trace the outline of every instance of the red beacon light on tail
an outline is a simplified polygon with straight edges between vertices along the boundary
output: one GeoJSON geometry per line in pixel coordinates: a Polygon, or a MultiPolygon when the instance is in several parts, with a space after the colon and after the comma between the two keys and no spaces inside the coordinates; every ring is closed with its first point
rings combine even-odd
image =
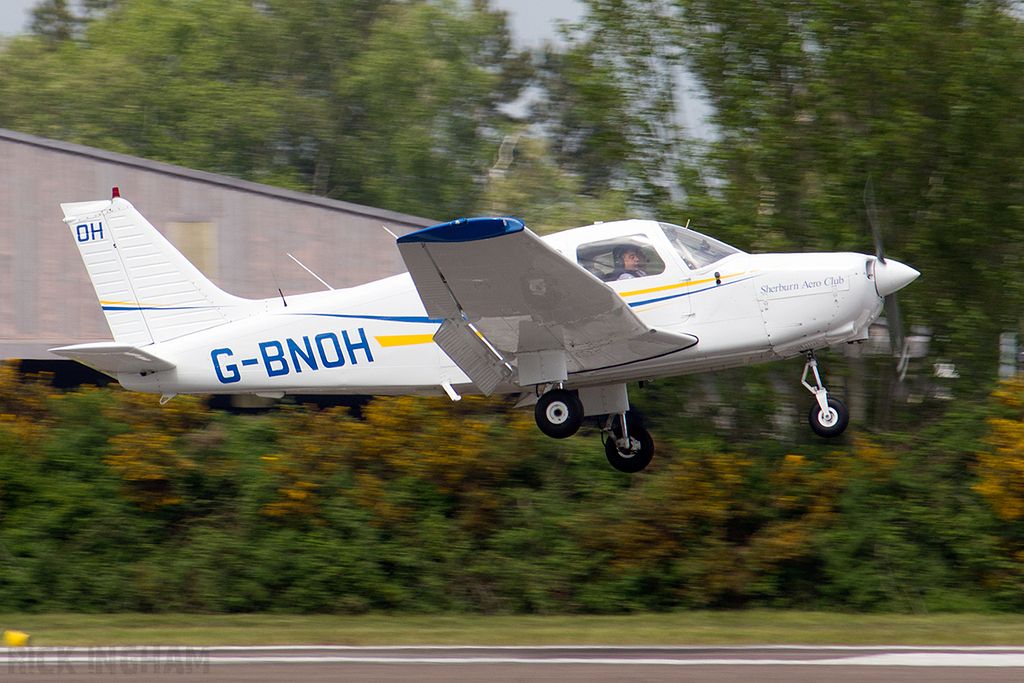
{"type": "Polygon", "coordinates": [[[120,196],[119,189],[118,187],[113,187],[112,190],[112,199],[121,197],[120,196]]]}

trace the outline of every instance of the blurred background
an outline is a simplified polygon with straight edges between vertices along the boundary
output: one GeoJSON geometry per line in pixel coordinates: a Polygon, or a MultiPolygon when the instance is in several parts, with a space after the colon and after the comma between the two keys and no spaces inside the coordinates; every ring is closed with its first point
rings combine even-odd
{"type": "Polygon", "coordinates": [[[1020,609],[1024,599],[1024,385],[1017,379],[1024,284],[1024,5],[1002,0],[735,3],[731,0],[392,1],[388,0],[8,0],[0,10],[0,344],[10,361],[0,381],[0,610],[64,610],[603,612],[754,606],[900,611],[1020,609]],[[528,412],[510,412],[504,400],[381,399],[347,410],[286,405],[258,414],[211,410],[206,402],[178,399],[163,408],[113,387],[61,390],[24,376],[27,369],[67,372],[44,353],[47,346],[106,337],[86,276],[60,222],[59,202],[106,198],[114,185],[216,281],[235,293],[255,297],[317,288],[283,254],[293,252],[335,287],[363,283],[402,268],[381,222],[403,231],[467,215],[514,215],[539,233],[624,217],[654,217],[692,227],[748,251],[874,251],[873,219],[889,255],[920,270],[921,277],[901,293],[902,322],[879,320],[868,343],[820,353],[825,385],[849,403],[854,424],[840,441],[820,442],[805,426],[813,398],[799,386],[800,361],[653,382],[630,396],[660,440],[653,465],[632,477],[609,470],[595,434],[555,443],[537,434],[528,412]],[[906,341],[894,349],[888,327],[900,327],[906,341]]]}

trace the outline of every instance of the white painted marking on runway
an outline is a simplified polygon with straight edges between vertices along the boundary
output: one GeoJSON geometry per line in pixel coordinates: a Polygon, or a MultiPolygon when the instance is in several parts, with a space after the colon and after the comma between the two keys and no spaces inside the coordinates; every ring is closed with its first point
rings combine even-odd
{"type": "Polygon", "coordinates": [[[80,664],[102,667],[117,663],[152,665],[186,663],[190,665],[289,664],[393,664],[441,665],[464,664],[475,665],[672,666],[854,666],[996,668],[1024,668],[1024,647],[814,646],[775,646],[385,646],[148,646],[0,648],[0,662],[14,668],[27,664],[35,667],[80,664]],[[799,654],[848,653],[843,656],[813,658],[755,657],[743,658],[744,653],[763,653],[767,651],[799,654]],[[568,652],[616,652],[620,656],[546,656],[559,650],[568,652]],[[679,657],[621,656],[630,652],[651,652],[674,653],[679,657]],[[697,652],[729,652],[733,657],[690,656],[697,652]],[[498,656],[483,654],[513,652],[519,655],[498,656]],[[408,652],[424,652],[418,656],[408,652]]]}
{"type": "Polygon", "coordinates": [[[988,667],[1024,667],[1024,654],[996,653],[988,654],[964,652],[895,652],[860,657],[838,658],[830,661],[836,664],[849,665],[878,666],[935,667],[969,667],[973,668],[988,667]]]}

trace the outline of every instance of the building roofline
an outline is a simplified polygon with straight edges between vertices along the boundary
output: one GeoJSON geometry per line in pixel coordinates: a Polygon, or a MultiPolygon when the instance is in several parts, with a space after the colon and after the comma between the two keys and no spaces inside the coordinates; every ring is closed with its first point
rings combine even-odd
{"type": "Polygon", "coordinates": [[[185,179],[197,181],[289,201],[380,219],[427,227],[440,222],[435,220],[308,194],[218,174],[108,151],[83,145],[56,140],[0,128],[0,139],[22,144],[79,156],[185,179]]]}

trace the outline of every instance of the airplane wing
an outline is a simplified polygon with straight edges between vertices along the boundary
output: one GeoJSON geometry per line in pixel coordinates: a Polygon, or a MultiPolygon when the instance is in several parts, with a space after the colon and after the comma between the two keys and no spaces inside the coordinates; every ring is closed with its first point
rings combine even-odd
{"type": "Polygon", "coordinates": [[[641,361],[690,347],[698,342],[695,336],[651,329],[642,322],[617,293],[592,274],[551,247],[519,221],[511,218],[462,219],[422,230],[398,239],[398,246],[429,316],[444,321],[434,340],[486,394],[502,382],[516,379],[521,386],[565,380],[569,374],[641,361]]]}
{"type": "Polygon", "coordinates": [[[130,345],[114,342],[98,342],[74,345],[50,349],[51,353],[76,360],[97,370],[116,377],[117,373],[128,372],[150,373],[174,368],[175,364],[158,357],[143,349],[130,345]]]}

